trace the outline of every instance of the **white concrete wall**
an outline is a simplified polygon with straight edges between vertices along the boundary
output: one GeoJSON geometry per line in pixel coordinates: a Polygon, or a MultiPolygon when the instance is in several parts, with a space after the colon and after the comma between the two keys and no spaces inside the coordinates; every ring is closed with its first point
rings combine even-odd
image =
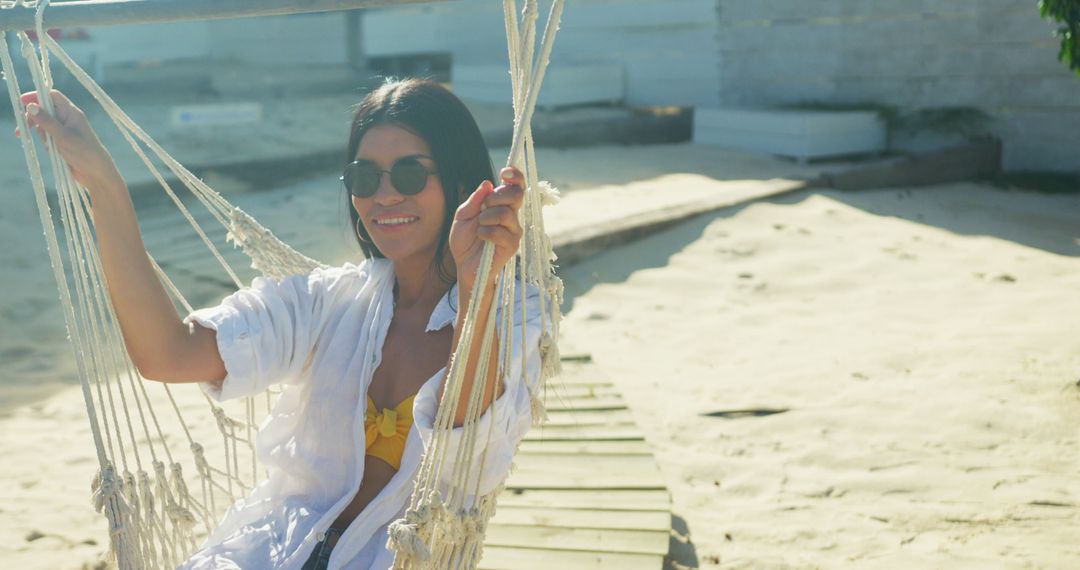
{"type": "MultiPolygon", "coordinates": [[[[719,101],[719,83],[716,0],[575,0],[567,2],[551,65],[571,65],[575,63],[617,63],[624,69],[626,102],[635,105],[689,105],[714,104],[719,101]]],[[[362,27],[363,50],[370,57],[440,52],[449,52],[456,63],[506,65],[506,46],[501,3],[494,0],[461,0],[450,3],[370,10],[365,12],[362,27]]],[[[548,2],[542,2],[542,16],[546,17],[548,2]]]]}
{"type": "Polygon", "coordinates": [[[215,59],[258,64],[345,64],[347,60],[346,41],[346,18],[343,12],[320,13],[208,21],[209,31],[210,55],[215,59]]]}
{"type": "MultiPolygon", "coordinates": [[[[695,105],[766,106],[805,102],[882,103],[908,108],[967,106],[983,109],[994,117],[993,130],[1004,140],[1006,169],[1080,171],[1080,80],[1056,61],[1057,44],[1050,24],[1039,19],[1035,2],[1005,0],[577,0],[568,4],[553,63],[616,62],[625,67],[627,103],[641,105],[695,105]]],[[[492,0],[462,0],[455,3],[365,11],[363,47],[370,56],[449,51],[456,62],[505,63],[499,2],[492,0]]]]}
{"type": "MultiPolygon", "coordinates": [[[[1056,61],[1057,43],[1050,24],[1039,19],[1035,2],[1012,0],[574,0],[568,3],[553,59],[554,65],[581,63],[616,63],[624,68],[626,101],[633,105],[698,105],[765,106],[813,101],[888,103],[906,108],[972,106],[987,110],[995,119],[994,130],[1004,140],[1007,169],[1080,171],[1080,80],[1056,61]]],[[[345,63],[345,14],[333,13],[211,22],[92,29],[106,63],[212,57],[264,63],[345,63]]],[[[454,2],[363,11],[361,42],[368,56],[448,52],[457,63],[505,64],[506,52],[500,3],[495,0],[458,0],[454,2]]]]}
{"type": "Polygon", "coordinates": [[[813,101],[886,103],[905,107],[975,106],[988,112],[995,118],[993,130],[1004,139],[1005,167],[1011,170],[1057,170],[1080,171],[1080,78],[1066,70],[1056,59],[1057,47],[1050,23],[1040,20],[1035,2],[1008,0],[843,0],[719,0],[720,99],[724,105],[757,106],[813,101]]]}
{"type": "Polygon", "coordinates": [[[207,22],[180,22],[168,24],[144,24],[94,28],[87,30],[104,65],[130,63],[148,61],[164,61],[182,59],[200,59],[208,57],[210,52],[209,29],[207,22]]]}
{"type": "Polygon", "coordinates": [[[95,48],[104,65],[152,61],[212,59],[261,64],[346,64],[346,20],[343,12],[324,13],[195,22],[135,25],[95,28],[88,30],[95,48]]]}

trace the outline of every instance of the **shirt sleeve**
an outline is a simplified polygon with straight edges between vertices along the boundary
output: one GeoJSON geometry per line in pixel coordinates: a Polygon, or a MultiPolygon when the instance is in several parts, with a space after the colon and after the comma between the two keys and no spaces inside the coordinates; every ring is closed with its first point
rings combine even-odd
{"type": "MultiPolygon", "coordinates": [[[[511,346],[512,354],[509,368],[503,378],[503,392],[479,419],[475,448],[465,460],[472,462],[470,473],[479,474],[480,494],[489,493],[502,483],[510,469],[517,446],[531,426],[532,420],[530,391],[536,391],[540,380],[541,362],[540,346],[541,326],[540,293],[538,287],[528,286],[525,298],[524,321],[520,293],[515,296],[513,335],[511,346]]],[[[434,422],[439,402],[437,400],[441,380],[430,390],[419,392],[414,405],[414,421],[427,449],[434,438],[434,422]]],[[[464,439],[464,428],[454,428],[448,440],[447,461],[441,469],[443,486],[448,484],[454,470],[454,463],[464,439]]]]}
{"type": "Polygon", "coordinates": [[[308,274],[293,276],[279,281],[262,277],[255,278],[251,285],[225,298],[219,305],[194,311],[183,322],[197,324],[216,331],[216,342],[227,373],[220,386],[215,383],[200,383],[201,388],[217,402],[258,394],[273,384],[281,382],[294,382],[299,379],[314,347],[324,308],[327,270],[318,269],[308,274]]]}

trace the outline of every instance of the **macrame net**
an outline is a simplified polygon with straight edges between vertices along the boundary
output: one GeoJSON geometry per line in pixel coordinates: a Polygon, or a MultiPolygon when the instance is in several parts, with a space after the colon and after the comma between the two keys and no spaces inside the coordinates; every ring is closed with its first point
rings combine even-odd
{"type": "MultiPolygon", "coordinates": [[[[173,568],[189,556],[231,503],[247,494],[261,478],[254,451],[254,433],[259,418],[272,405],[275,389],[224,408],[204,397],[222,440],[211,446],[196,440],[185,419],[188,408],[178,403],[169,384],[143,381],[127,356],[118,323],[105,287],[99,256],[92,233],[87,192],[75,182],[51,139],[44,141],[55,186],[58,215],[49,206],[38,151],[28,135],[21,140],[73,351],[99,464],[92,483],[92,504],[108,520],[112,558],[120,569],[173,568]],[[163,390],[164,396],[150,394],[149,390],[163,390]]],[[[528,185],[519,218],[525,231],[518,254],[496,275],[499,298],[491,306],[486,329],[476,336],[479,303],[470,303],[461,340],[452,359],[435,422],[434,434],[426,448],[405,517],[390,524],[390,545],[396,549],[395,569],[475,568],[481,556],[484,533],[502,486],[486,494],[479,493],[479,471],[464,459],[491,434],[479,432],[484,381],[474,382],[468,395],[461,390],[473,342],[481,342],[477,380],[487,379],[489,356],[496,351],[497,380],[510,369],[514,301],[519,297],[523,327],[527,285],[540,289],[542,372],[540,386],[530,393],[534,423],[546,419],[539,391],[558,370],[557,336],[563,285],[551,270],[554,258],[541,213],[542,206],[556,201],[558,192],[538,179],[530,123],[562,12],[563,0],[553,0],[541,38],[537,38],[539,11],[536,0],[525,0],[520,12],[516,0],[503,0],[514,109],[514,136],[507,163],[523,171],[528,185]],[[447,454],[456,405],[463,398],[469,405],[456,458],[447,454]]],[[[235,286],[243,287],[242,281],[151,158],[156,158],[203,207],[263,276],[276,279],[309,272],[323,264],[292,249],[246,213],[232,205],[183,166],[146,134],[45,31],[43,16],[48,0],[0,0],[0,9],[36,9],[37,48],[24,32],[17,33],[20,52],[27,62],[34,88],[41,94],[51,90],[50,58],[59,61],[102,107],[235,286]]],[[[6,35],[0,35],[0,59],[18,128],[28,134],[6,35]]],[[[155,260],[149,257],[165,287],[186,311],[194,309],[155,260]]],[[[489,242],[485,248],[473,300],[490,277],[494,249],[489,242]]],[[[38,99],[47,112],[53,113],[51,97],[38,99]]]]}

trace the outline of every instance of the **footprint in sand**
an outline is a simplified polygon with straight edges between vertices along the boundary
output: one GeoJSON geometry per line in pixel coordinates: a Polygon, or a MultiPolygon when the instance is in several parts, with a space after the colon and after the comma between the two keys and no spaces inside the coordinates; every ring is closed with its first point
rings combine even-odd
{"type": "Polygon", "coordinates": [[[890,247],[886,248],[882,248],[882,251],[892,254],[898,259],[908,261],[917,260],[918,258],[915,254],[905,251],[900,248],[896,247],[890,247]]]}
{"type": "Polygon", "coordinates": [[[742,290],[750,290],[758,292],[763,291],[768,287],[767,282],[761,281],[754,282],[755,277],[754,273],[744,272],[737,275],[738,282],[736,284],[736,288],[742,290]]]}
{"type": "Polygon", "coordinates": [[[756,253],[756,248],[752,246],[736,246],[734,247],[723,247],[717,248],[717,252],[730,257],[750,257],[756,253]]]}

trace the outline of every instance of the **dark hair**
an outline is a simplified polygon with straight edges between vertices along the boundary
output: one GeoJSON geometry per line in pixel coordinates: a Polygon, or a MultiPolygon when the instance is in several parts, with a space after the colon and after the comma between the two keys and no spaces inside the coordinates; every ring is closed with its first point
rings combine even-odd
{"type": "MultiPolygon", "coordinates": [[[[351,128],[345,160],[346,165],[354,160],[362,139],[369,129],[377,125],[388,124],[399,126],[422,138],[430,148],[444,192],[446,207],[440,238],[433,262],[438,276],[449,284],[455,280],[447,274],[442,262],[448,247],[449,234],[456,209],[472,191],[485,180],[493,180],[493,166],[479,128],[471,114],[462,102],[446,88],[430,80],[412,78],[408,79],[391,79],[369,94],[357,105],[351,128]]],[[[365,258],[385,258],[374,244],[352,205],[350,193],[343,191],[353,231],[359,226],[357,240],[365,258]]]]}

